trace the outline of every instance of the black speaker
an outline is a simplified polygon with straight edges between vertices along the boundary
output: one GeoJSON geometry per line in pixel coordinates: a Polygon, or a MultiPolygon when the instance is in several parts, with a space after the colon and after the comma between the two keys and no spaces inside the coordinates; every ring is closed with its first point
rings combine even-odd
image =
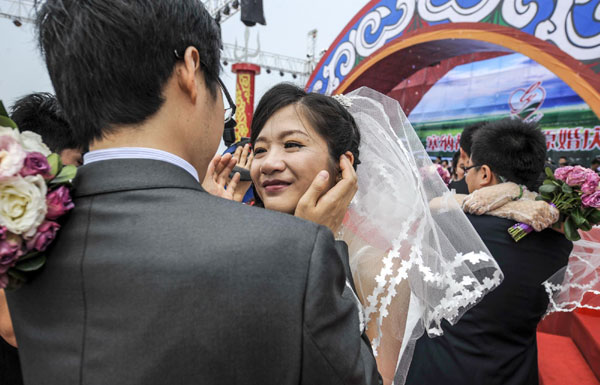
{"type": "Polygon", "coordinates": [[[249,26],[253,26],[257,23],[264,25],[266,25],[266,21],[264,15],[263,4],[263,0],[241,0],[241,20],[245,25],[249,26]]]}

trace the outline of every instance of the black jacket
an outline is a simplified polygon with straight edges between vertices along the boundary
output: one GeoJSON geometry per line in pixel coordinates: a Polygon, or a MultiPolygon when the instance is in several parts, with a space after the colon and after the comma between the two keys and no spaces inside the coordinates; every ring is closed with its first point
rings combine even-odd
{"type": "Polygon", "coordinates": [[[505,277],[501,285],[486,296],[481,302],[465,313],[455,326],[443,323],[444,335],[433,339],[423,335],[417,342],[406,384],[411,385],[443,384],[448,385],[503,385],[538,384],[536,327],[548,305],[548,298],[541,283],[567,264],[572,245],[563,235],[550,229],[538,233],[533,232],[516,244],[506,230],[516,222],[490,216],[477,216],[467,215],[502,270],[505,277]]]}
{"type": "Polygon", "coordinates": [[[467,182],[466,184],[466,178],[463,177],[462,179],[457,181],[453,181],[449,183],[448,188],[450,190],[454,189],[455,190],[457,194],[469,194],[467,182]]]}
{"type": "Polygon", "coordinates": [[[7,343],[0,337],[0,384],[5,385],[22,385],[23,383],[19,359],[18,354],[18,350],[7,343]]]}

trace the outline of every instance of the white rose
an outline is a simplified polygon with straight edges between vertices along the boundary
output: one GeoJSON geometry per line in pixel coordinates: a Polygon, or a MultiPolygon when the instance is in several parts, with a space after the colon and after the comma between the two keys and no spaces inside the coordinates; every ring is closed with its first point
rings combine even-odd
{"type": "Polygon", "coordinates": [[[46,157],[50,155],[51,153],[50,149],[44,144],[40,135],[31,131],[24,131],[20,133],[20,141],[23,148],[26,152],[37,152],[41,153],[46,157]]]}
{"type": "Polygon", "coordinates": [[[16,140],[16,141],[20,143],[21,142],[19,130],[15,128],[0,126],[0,136],[9,136],[16,140]]]}
{"type": "Polygon", "coordinates": [[[19,173],[19,172],[23,166],[26,154],[19,143],[9,134],[5,135],[0,135],[0,180],[10,178],[19,173]]]}
{"type": "Polygon", "coordinates": [[[12,233],[22,235],[27,238],[35,235],[37,228],[43,221],[46,215],[47,211],[46,199],[47,187],[43,177],[39,175],[23,177],[17,176],[4,181],[0,182],[0,224],[6,227],[12,233]]]}

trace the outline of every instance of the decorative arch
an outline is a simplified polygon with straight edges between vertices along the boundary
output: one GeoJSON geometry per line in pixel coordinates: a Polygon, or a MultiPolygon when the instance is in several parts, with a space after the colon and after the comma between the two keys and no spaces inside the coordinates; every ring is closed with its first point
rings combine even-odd
{"type": "Polygon", "coordinates": [[[307,83],[307,90],[331,94],[345,92],[366,85],[386,93],[399,83],[421,69],[449,58],[476,52],[519,52],[531,58],[551,71],[577,92],[596,114],[600,115],[600,0],[575,3],[569,0],[532,0],[526,3],[521,0],[372,0],[349,23],[322,58],[307,83]]]}

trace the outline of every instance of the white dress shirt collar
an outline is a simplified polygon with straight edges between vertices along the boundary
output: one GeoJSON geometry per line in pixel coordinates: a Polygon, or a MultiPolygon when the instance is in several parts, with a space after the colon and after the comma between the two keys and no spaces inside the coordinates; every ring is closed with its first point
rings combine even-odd
{"type": "Polygon", "coordinates": [[[149,159],[167,162],[180,167],[187,171],[189,173],[199,182],[199,176],[197,171],[190,163],[178,156],[168,152],[151,148],[133,147],[122,147],[91,151],[83,155],[83,163],[84,165],[99,161],[114,159],[149,159]]]}

